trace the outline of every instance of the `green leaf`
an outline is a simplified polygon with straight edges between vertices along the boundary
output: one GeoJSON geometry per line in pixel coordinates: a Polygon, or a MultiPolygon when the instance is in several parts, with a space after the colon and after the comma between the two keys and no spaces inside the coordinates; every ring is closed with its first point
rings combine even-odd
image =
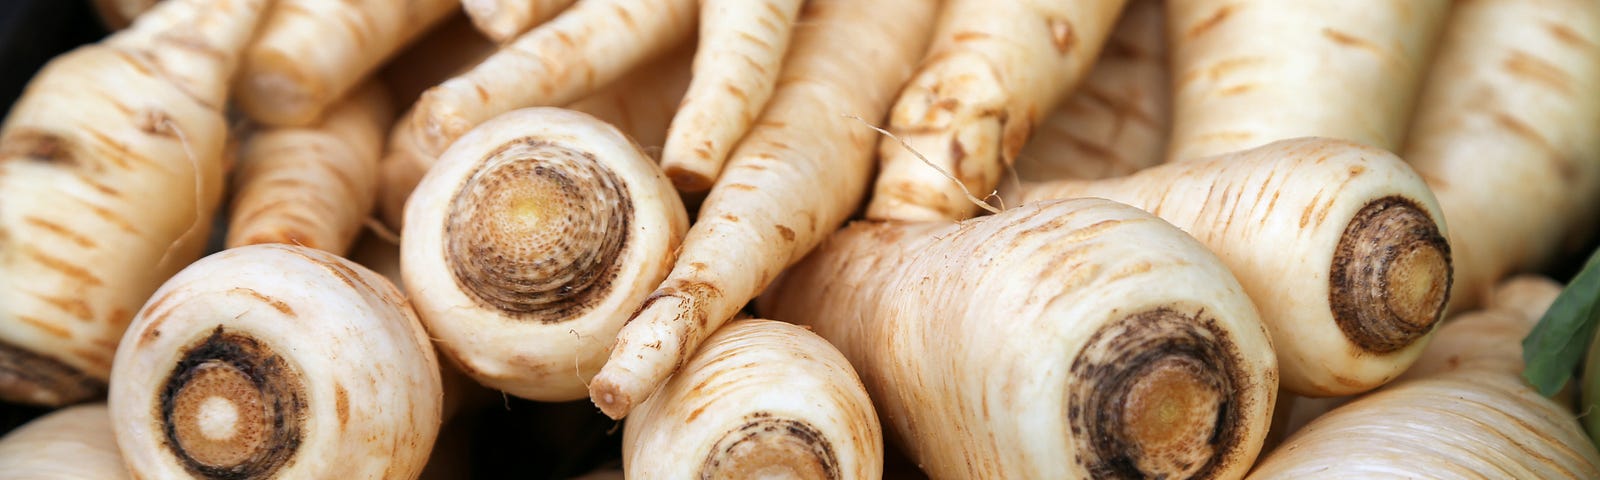
{"type": "Polygon", "coordinates": [[[1552,396],[1561,389],[1572,375],[1577,364],[1582,361],[1596,330],[1599,325],[1600,303],[1600,251],[1596,251],[1587,261],[1584,267],[1560,294],[1523,342],[1524,377],[1545,396],[1552,396]]]}

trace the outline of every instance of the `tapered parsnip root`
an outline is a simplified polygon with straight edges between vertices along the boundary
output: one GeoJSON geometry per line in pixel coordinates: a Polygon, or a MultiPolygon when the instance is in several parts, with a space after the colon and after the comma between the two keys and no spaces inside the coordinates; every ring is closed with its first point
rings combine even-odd
{"type": "Polygon", "coordinates": [[[934,478],[1230,478],[1248,469],[1268,428],[1277,387],[1276,364],[1269,337],[1244,291],[1212,253],[1171,225],[1134,208],[1099,199],[1038,202],[965,223],[855,223],[841,231],[784,276],[760,301],[761,314],[806,325],[837,346],[859,370],[881,416],[913,459],[934,478]]]}
{"type": "Polygon", "coordinates": [[[93,0],[93,4],[102,22],[111,30],[119,30],[127,26],[142,13],[155,5],[160,0],[93,0]]]}
{"type": "MultiPolygon", "coordinates": [[[[1171,96],[1167,60],[1164,0],[1132,0],[1127,5],[1094,65],[1080,86],[1040,123],[1016,158],[1016,172],[1022,181],[1045,181],[1066,178],[1094,179],[1121,176],[1162,162],[1171,119],[1171,96]]],[[[1007,181],[1002,171],[1001,183],[1007,181]]]]}
{"type": "Polygon", "coordinates": [[[461,0],[462,7],[477,29],[492,40],[499,42],[504,42],[514,39],[519,35],[557,15],[577,0],[461,0]]]}
{"type": "Polygon", "coordinates": [[[1168,160],[1188,160],[1237,151],[1285,139],[1314,136],[1345,139],[1391,151],[1399,151],[1419,89],[1452,2],[1445,0],[1307,0],[1286,2],[1277,0],[1199,0],[1169,2],[1169,33],[1173,47],[1174,121],[1168,160]]]}
{"type": "Polygon", "coordinates": [[[520,397],[548,401],[583,399],[588,381],[602,365],[618,329],[668,271],[689,220],[669,181],[651,159],[617,129],[579,112],[541,107],[514,111],[483,124],[455,143],[429,172],[412,196],[402,237],[402,272],[414,305],[443,352],[478,382],[520,397]]]}
{"type": "Polygon", "coordinates": [[[610,418],[623,418],[636,403],[644,401],[696,350],[702,341],[758,294],[780,270],[799,259],[856,210],[871,173],[871,153],[878,136],[871,128],[848,118],[881,119],[923,49],[937,2],[926,0],[886,0],[880,1],[814,0],[806,4],[797,23],[792,49],[773,97],[760,119],[734,152],[727,167],[702,206],[673,270],[623,328],[603,369],[590,385],[590,397],[610,418]]]}
{"type": "Polygon", "coordinates": [[[167,0],[142,16],[134,25],[95,45],[83,47],[54,59],[35,76],[0,128],[0,401],[60,406],[97,395],[109,373],[113,349],[135,311],[166,278],[199,256],[221,197],[227,125],[221,112],[235,60],[250,37],[266,0],[167,0]]]}
{"type": "Polygon", "coordinates": [[[903,220],[964,219],[979,211],[966,192],[982,197],[998,186],[1001,173],[1011,165],[1037,123],[1085,77],[1112,28],[1126,0],[1091,0],[1075,2],[951,0],[943,7],[933,44],[918,72],[899,95],[889,119],[890,131],[899,138],[883,138],[880,144],[881,168],[866,215],[873,219],[903,220]],[[923,154],[937,169],[916,157],[911,148],[923,154]],[[952,182],[946,174],[953,175],[960,183],[952,182]]]}
{"type": "Polygon", "coordinates": [[[735,143],[747,132],[768,101],[779,77],[781,64],[788,47],[791,32],[803,0],[703,0],[701,4],[700,47],[696,54],[693,83],[675,117],[662,157],[662,165],[678,189],[688,192],[704,191],[712,186],[735,143]]]}
{"type": "Polygon", "coordinates": [[[240,109],[251,118],[269,126],[304,126],[316,122],[327,108],[344,97],[393,54],[443,19],[460,5],[456,0],[371,0],[356,2],[316,0],[277,0],[262,28],[262,34],[247,51],[234,98],[240,109]]]}
{"type": "Polygon", "coordinates": [[[1209,160],[1162,165],[1123,178],[1093,181],[1060,181],[1029,185],[1008,200],[1021,201],[1088,196],[1108,198],[1146,209],[1198,238],[1221,257],[1250,295],[1273,334],[1286,389],[1307,396],[1347,395],[1369,390],[1395,377],[1415,359],[1444,309],[1451,277],[1451,254],[1437,204],[1422,180],[1392,153],[1344,141],[1314,138],[1287,140],[1209,160]]]}
{"type": "Polygon", "coordinates": [[[369,83],[332,108],[318,124],[303,128],[288,127],[263,129],[253,133],[245,147],[240,171],[234,177],[237,186],[226,244],[230,248],[257,243],[286,243],[316,248],[342,256],[357,238],[376,201],[378,162],[386,129],[394,118],[387,92],[380,84],[369,83]]]}
{"type": "Polygon", "coordinates": [[[116,443],[108,410],[105,404],[90,404],[63,409],[39,418],[10,432],[0,439],[0,480],[70,479],[97,480],[119,480],[130,478],[116,443]]]}
{"type": "Polygon", "coordinates": [[[1423,95],[1403,157],[1429,182],[1447,218],[1457,265],[1456,288],[1452,295],[1452,312],[1477,305],[1499,279],[1508,274],[1541,267],[1592,234],[1600,197],[1600,133],[1590,126],[1600,124],[1600,4],[1579,0],[1526,1],[1489,0],[1458,3],[1423,95]]]}
{"type": "Polygon", "coordinates": [[[1536,392],[1521,380],[1522,360],[1519,344],[1560,289],[1545,279],[1515,279],[1503,286],[1494,309],[1467,314],[1445,324],[1406,378],[1318,417],[1263,460],[1250,478],[1529,478],[1600,478],[1600,457],[1567,409],[1536,392]]]}
{"type": "Polygon", "coordinates": [[[870,479],[881,477],[883,469],[882,429],[864,386],[844,356],[827,341],[805,329],[787,323],[768,320],[738,320],[721,327],[656,396],[643,403],[625,425],[622,456],[629,478],[755,478],[870,479]]]}
{"type": "Polygon", "coordinates": [[[118,351],[109,397],[118,443],[131,471],[139,478],[415,478],[425,462],[440,425],[441,391],[438,363],[427,335],[398,290],[378,274],[325,252],[290,245],[270,244],[236,248],[202,259],[172,278],[140,313],[118,351]]]}

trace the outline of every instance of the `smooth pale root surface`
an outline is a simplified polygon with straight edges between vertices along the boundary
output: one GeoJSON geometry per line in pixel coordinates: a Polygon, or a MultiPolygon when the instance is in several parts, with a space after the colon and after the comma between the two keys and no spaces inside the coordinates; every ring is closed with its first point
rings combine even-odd
{"type": "Polygon", "coordinates": [[[616,331],[666,274],[688,223],[687,214],[661,170],[624,135],[612,127],[582,113],[552,108],[530,108],[508,113],[475,129],[449,149],[414,192],[402,238],[402,273],[413,303],[441,350],[475,380],[517,396],[544,401],[574,400],[585,396],[585,382],[601,367],[616,331]],[[452,243],[483,249],[454,259],[452,243]],[[472,209],[455,206],[462,194],[480,199],[472,209]],[[505,281],[501,272],[515,272],[516,282],[505,281]],[[525,172],[509,176],[497,172],[525,172]]]}
{"type": "Polygon", "coordinates": [[[838,347],[859,371],[885,423],[914,461],[935,478],[1069,478],[1133,474],[1108,459],[1123,455],[1144,472],[1176,474],[1210,467],[1216,477],[1240,476],[1248,469],[1268,428],[1277,387],[1276,363],[1267,333],[1241,287],[1214,256],[1182,232],[1140,210],[1098,199],[1038,202],[965,223],[856,223],[837,233],[764,295],[758,307],[765,315],[806,325],[838,347]],[[1225,418],[1229,428],[1215,429],[1205,421],[1225,418]],[[1212,350],[1218,358],[1183,353],[1212,350]],[[1230,413],[1217,414],[1219,395],[1230,413]]]}
{"type": "Polygon", "coordinates": [[[1001,173],[1010,166],[1037,124],[1088,73],[1126,1],[1122,0],[1095,0],[1074,2],[954,0],[943,6],[933,43],[918,72],[899,95],[889,119],[889,129],[939,168],[932,168],[893,138],[881,138],[879,146],[881,168],[867,212],[867,218],[901,220],[965,219],[978,212],[979,207],[968,199],[961,186],[978,198],[986,197],[999,183],[1001,173]],[[945,174],[953,175],[960,183],[951,181],[945,174]]]}
{"type": "Polygon", "coordinates": [[[577,0],[461,0],[461,6],[476,28],[495,42],[504,42],[553,17],[573,4],[577,0]]]}
{"type": "Polygon", "coordinates": [[[9,480],[58,479],[69,480],[117,480],[129,478],[113,435],[109,412],[104,403],[72,407],[60,410],[35,420],[10,432],[0,440],[0,479],[9,480]]]}
{"type": "Polygon", "coordinates": [[[657,395],[641,405],[625,425],[623,441],[624,467],[632,478],[756,478],[875,479],[883,475],[883,443],[881,426],[865,389],[848,361],[829,342],[800,327],[771,320],[738,320],[721,327],[657,395]]]}
{"type": "MultiPolygon", "coordinates": [[[[1124,175],[1162,162],[1171,118],[1171,104],[1165,29],[1165,2],[1158,0],[1132,0],[1126,6],[1094,65],[1077,89],[1042,120],[1016,158],[1016,175],[1022,181],[1044,181],[1066,178],[1097,179],[1124,175]]],[[[1001,183],[1010,182],[1009,173],[1002,171],[1001,183]]]]}
{"type": "Polygon", "coordinates": [[[1273,334],[1286,389],[1307,396],[1345,395],[1370,390],[1399,375],[1426,345],[1427,327],[1441,315],[1450,265],[1437,263],[1447,255],[1420,254],[1385,260],[1397,251],[1443,249],[1439,207],[1421,179],[1393,154],[1344,141],[1325,139],[1294,139],[1202,161],[1162,165],[1120,179],[1052,182],[1030,185],[1009,198],[1022,201],[1095,195],[1147,209],[1202,241],[1227,264],[1250,295],[1273,334]],[[1350,272],[1387,272],[1380,278],[1344,279],[1343,302],[1361,316],[1335,314],[1335,259],[1346,236],[1362,239],[1345,256],[1350,272]],[[1359,344],[1341,326],[1341,321],[1375,330],[1393,349],[1379,352],[1359,344]],[[1371,204],[1411,205],[1403,209],[1387,208],[1352,232],[1351,222],[1371,204]],[[1395,215],[1414,207],[1424,224],[1390,224],[1395,215]],[[1411,329],[1400,336],[1396,329],[1411,329]],[[1429,219],[1437,229],[1425,227],[1429,219]]]}
{"type": "Polygon", "coordinates": [[[248,38],[263,1],[169,1],[101,44],[84,47],[54,59],[37,75],[9,113],[0,134],[0,230],[0,358],[0,399],[53,406],[94,396],[109,373],[114,346],[134,313],[163,280],[200,255],[213,212],[221,198],[223,152],[227,127],[217,107],[222,104],[233,57],[248,38]],[[50,373],[14,350],[33,352],[65,373],[50,373]]]}
{"type": "Polygon", "coordinates": [[[1170,2],[1169,24],[1175,92],[1173,129],[1167,159],[1190,160],[1246,149],[1289,138],[1316,136],[1345,139],[1398,152],[1420,87],[1451,2],[1444,0],[1311,0],[1288,2],[1273,0],[1170,2]]]}
{"type": "Polygon", "coordinates": [[[1428,181],[1445,213],[1456,261],[1455,288],[1451,296],[1452,312],[1479,305],[1497,280],[1512,272],[1538,268],[1563,252],[1575,251],[1593,232],[1596,205],[1600,205],[1600,133],[1589,127],[1600,123],[1600,21],[1600,5],[1586,1],[1534,1],[1492,0],[1458,3],[1423,91],[1403,156],[1428,181]]]}
{"type": "Polygon", "coordinates": [[[247,50],[241,70],[234,99],[241,110],[252,119],[268,125],[283,126],[304,126],[316,122],[326,109],[358,86],[365,77],[401,48],[460,7],[454,0],[370,0],[358,2],[332,2],[321,0],[277,0],[262,28],[261,36],[247,50]]]}
{"type": "Polygon", "coordinates": [[[281,376],[254,369],[270,384],[289,388],[304,402],[303,418],[275,418],[271,400],[284,401],[280,391],[258,390],[259,384],[225,361],[211,360],[196,366],[188,383],[175,389],[173,417],[180,442],[194,459],[218,462],[236,460],[241,451],[284,453],[285,446],[270,435],[272,423],[299,425],[299,442],[275,472],[275,478],[414,478],[422,467],[440,426],[440,374],[431,343],[399,291],[376,273],[323,252],[286,245],[255,245],[225,251],[198,261],[166,283],[136,320],[119,351],[109,397],[118,441],[131,469],[144,478],[183,478],[192,474],[169,446],[160,416],[163,393],[181,358],[197,355],[191,348],[221,334],[253,339],[256,353],[275,355],[281,376]],[[213,398],[229,403],[236,413],[230,425],[224,408],[213,398]]]}
{"type": "Polygon", "coordinates": [[[871,174],[871,151],[878,138],[872,129],[850,118],[881,119],[924,46],[937,4],[924,0],[892,0],[868,2],[824,0],[808,2],[801,14],[779,86],[762,117],[733,154],[726,169],[705,200],[673,271],[621,332],[605,366],[590,385],[590,396],[611,418],[620,418],[657,389],[715,328],[732,317],[782,270],[814,247],[858,208],[871,174]]]}

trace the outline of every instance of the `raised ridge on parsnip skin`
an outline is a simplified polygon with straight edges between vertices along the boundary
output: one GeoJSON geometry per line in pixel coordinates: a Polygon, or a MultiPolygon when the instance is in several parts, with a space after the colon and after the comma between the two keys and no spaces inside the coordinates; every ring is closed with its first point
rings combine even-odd
{"type": "Polygon", "coordinates": [[[438,363],[428,337],[398,289],[378,274],[325,252],[291,245],[263,244],[226,250],[196,262],[172,278],[140,313],[119,348],[108,399],[119,445],[137,478],[320,478],[375,479],[415,478],[423,467],[439,429],[442,390],[438,363]]]}
{"type": "Polygon", "coordinates": [[[975,215],[980,209],[965,192],[982,199],[995,189],[1038,123],[1086,77],[1126,0],[1091,0],[1067,2],[1036,0],[996,2],[985,0],[950,0],[942,6],[933,41],[916,74],[903,88],[890,114],[888,130],[898,138],[883,137],[878,145],[880,170],[866,214],[867,218],[885,220],[961,220],[975,215]],[[919,158],[900,141],[924,156],[919,158]]]}
{"type": "Polygon", "coordinates": [[[498,43],[503,43],[514,39],[519,35],[557,15],[572,5],[577,0],[461,0],[462,8],[475,27],[490,39],[498,43]]]}
{"type": "Polygon", "coordinates": [[[413,304],[442,352],[477,382],[516,396],[543,401],[566,401],[585,397],[587,380],[599,370],[619,329],[669,271],[689,222],[679,197],[656,163],[616,128],[582,113],[547,106],[513,111],[480,125],[450,147],[418,186],[406,208],[407,218],[402,236],[402,274],[413,304]]]}
{"type": "Polygon", "coordinates": [[[1173,226],[1138,209],[1097,198],[1038,202],[966,222],[858,222],[847,227],[790,270],[760,299],[761,314],[807,326],[837,346],[858,370],[897,443],[933,478],[1236,478],[1249,468],[1267,431],[1278,386],[1276,360],[1267,331],[1241,287],[1214,254],[1173,226]]]}
{"type": "Polygon", "coordinates": [[[882,429],[868,393],[846,358],[826,340],[799,326],[771,320],[737,320],[720,327],[661,391],[639,406],[623,427],[623,460],[629,478],[737,478],[876,479],[882,475],[884,462],[882,429]]]}
{"type": "Polygon", "coordinates": [[[761,119],[737,147],[729,163],[701,207],[671,274],[648,298],[620,332],[608,361],[590,384],[590,398],[611,418],[621,418],[655,391],[696,350],[705,337],[736,314],[781,271],[819,243],[857,210],[871,177],[872,150],[879,136],[866,124],[882,117],[925,47],[937,3],[930,0],[883,0],[865,3],[846,0],[812,0],[802,10],[779,84],[761,119]]]}
{"type": "Polygon", "coordinates": [[[1251,148],[1286,139],[1312,136],[1345,139],[1391,151],[1399,152],[1414,105],[1451,5],[1449,0],[1195,0],[1168,3],[1174,98],[1174,119],[1167,157],[1169,161],[1192,160],[1251,148]]]}
{"type": "Polygon", "coordinates": [[[1594,220],[1600,208],[1600,132],[1592,126],[1600,124],[1600,4],[1583,0],[1549,0],[1527,1],[1487,0],[1457,3],[1425,87],[1402,156],[1426,179],[1437,197],[1450,227],[1457,271],[1450,312],[1476,307],[1500,279],[1516,272],[1538,269],[1585,244],[1594,232],[1594,220]]]}
{"type": "Polygon", "coordinates": [[[371,0],[357,1],[297,0],[276,0],[258,36],[246,52],[233,98],[239,109],[252,119],[263,124],[277,126],[305,126],[317,122],[327,109],[361,84],[368,76],[392,56],[459,8],[457,0],[371,0]]]}
{"type": "Polygon", "coordinates": [[[96,403],[65,408],[48,414],[13,430],[0,439],[0,480],[70,479],[93,480],[124,480],[130,478],[115,440],[110,415],[105,403],[96,403]]]}
{"type": "Polygon", "coordinates": [[[1031,184],[1005,198],[1021,202],[1085,196],[1103,197],[1148,210],[1193,235],[1223,259],[1250,295],[1273,334],[1285,389],[1306,396],[1348,395],[1370,390],[1399,375],[1420,353],[1444,309],[1451,277],[1451,248],[1445,241],[1443,219],[1436,201],[1420,177],[1392,153],[1342,140],[1310,138],[1288,140],[1200,161],[1171,163],[1147,169],[1126,177],[1093,181],[1069,180],[1031,184]]]}
{"type": "MultiPolygon", "coordinates": [[[[1131,0],[1127,4],[1095,62],[1078,88],[1043,119],[1015,159],[1017,179],[1021,181],[1047,181],[1065,178],[1094,179],[1126,175],[1163,162],[1171,120],[1171,91],[1166,40],[1165,2],[1160,0],[1131,0]]],[[[1001,183],[1010,182],[1009,172],[1002,172],[1001,183]]]]}
{"type": "Polygon", "coordinates": [[[110,373],[113,350],[132,316],[165,279],[200,256],[222,195],[228,126],[221,110],[238,55],[250,39],[266,0],[166,0],[140,17],[131,27],[51,60],[31,81],[0,127],[0,314],[0,401],[52,406],[70,404],[98,395],[110,373]]]}

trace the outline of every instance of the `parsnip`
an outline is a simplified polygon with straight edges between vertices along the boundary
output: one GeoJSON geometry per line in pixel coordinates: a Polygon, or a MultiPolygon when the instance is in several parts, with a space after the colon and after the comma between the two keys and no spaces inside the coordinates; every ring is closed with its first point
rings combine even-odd
{"type": "Polygon", "coordinates": [[[1450,310],[1457,311],[1478,305],[1497,281],[1508,274],[1543,267],[1564,251],[1580,245],[1592,232],[1600,200],[1600,133],[1591,126],[1600,124],[1600,4],[1581,0],[1487,0],[1458,3],[1426,85],[1403,156],[1426,179],[1438,198],[1450,228],[1457,269],[1450,310]]]}
{"type": "Polygon", "coordinates": [[[126,27],[142,13],[155,5],[160,0],[93,0],[93,4],[103,23],[111,30],[119,30],[126,27]]]}
{"type": "Polygon", "coordinates": [[[109,398],[118,443],[135,478],[301,478],[390,479],[417,478],[440,427],[441,389],[439,367],[427,335],[399,291],[376,273],[325,252],[290,245],[268,244],[233,248],[200,260],[173,277],[140,312],[117,353],[109,398]]]}
{"type": "Polygon", "coordinates": [[[1424,76],[1452,2],[1445,0],[1195,0],[1170,2],[1169,26],[1174,80],[1174,124],[1167,157],[1171,161],[1196,159],[1247,149],[1290,138],[1317,136],[1349,140],[1390,151],[1399,151],[1424,76]]]}
{"type": "Polygon", "coordinates": [[[1273,334],[1286,389],[1307,396],[1346,395],[1370,390],[1395,377],[1414,361],[1443,310],[1451,278],[1451,250],[1445,240],[1440,209],[1421,179],[1392,153],[1345,141],[1312,138],[1288,140],[1208,160],[1161,165],[1123,178],[1092,181],[1060,181],[1028,185],[1007,200],[1022,201],[1095,195],[1146,209],[1198,238],[1221,257],[1250,295],[1273,334]]]}
{"type": "MultiPolygon", "coordinates": [[[[1023,181],[1045,181],[1066,178],[1095,179],[1126,175],[1143,168],[1161,163],[1171,120],[1171,98],[1165,30],[1165,2],[1160,0],[1130,0],[1096,62],[1078,88],[1042,121],[1017,156],[1015,166],[1018,178],[1023,181]]],[[[1006,182],[1005,171],[1000,182],[1006,182]]]]}
{"type": "Polygon", "coordinates": [[[504,42],[514,39],[519,35],[557,15],[577,0],[461,0],[462,7],[476,28],[495,42],[504,42]]]}
{"type": "Polygon", "coordinates": [[[199,256],[221,197],[227,126],[221,111],[237,56],[250,38],[266,0],[167,0],[142,16],[134,25],[100,42],[57,57],[35,76],[0,128],[0,401],[62,406],[98,395],[109,373],[112,351],[135,311],[166,278],[199,256]]]}
{"type": "Polygon", "coordinates": [[[1432,341],[1415,362],[1397,381],[1430,377],[1453,371],[1469,371],[1519,377],[1523,372],[1522,342],[1561,290],[1561,285],[1544,277],[1524,276],[1505,281],[1497,288],[1489,308],[1456,316],[1443,324],[1432,341]]]}
{"type": "Polygon", "coordinates": [[[889,117],[889,130],[899,138],[882,138],[879,149],[881,169],[866,214],[868,218],[898,220],[965,219],[979,210],[966,193],[984,197],[998,185],[1002,172],[1010,167],[1034,128],[1062,97],[1071,92],[1087,73],[1108,36],[1126,0],[1028,1],[950,0],[942,10],[933,43],[916,76],[903,88],[889,117]],[[900,143],[901,139],[926,158],[919,158],[900,143]]]}
{"type": "Polygon", "coordinates": [[[245,147],[240,171],[235,174],[236,189],[226,244],[228,248],[261,243],[290,243],[344,255],[356,239],[376,202],[378,163],[386,129],[392,121],[393,113],[387,93],[380,83],[368,83],[334,106],[318,124],[304,128],[287,127],[263,129],[253,133],[245,147]]]}
{"type": "Polygon", "coordinates": [[[671,131],[662,155],[662,166],[679,190],[689,192],[705,191],[712,186],[735,143],[746,134],[768,101],[778,79],[793,27],[803,0],[701,0],[700,46],[695,57],[694,79],[672,123],[671,131]]]}
{"type": "Polygon", "coordinates": [[[538,107],[510,112],[480,126],[454,144],[424,178],[408,203],[402,241],[402,274],[413,303],[442,352],[479,383],[531,400],[560,401],[584,398],[586,382],[606,359],[607,349],[620,326],[666,274],[689,222],[673,187],[653,161],[618,130],[585,114],[548,107],[538,107]]]}
{"type": "Polygon", "coordinates": [[[316,122],[327,108],[344,97],[393,54],[453,12],[459,4],[457,0],[367,0],[361,1],[277,0],[258,38],[251,45],[245,56],[234,100],[243,113],[260,123],[277,126],[304,126],[316,122]]]}
{"type": "Polygon", "coordinates": [[[739,320],[723,325],[661,390],[641,405],[624,426],[623,459],[628,478],[797,478],[874,479],[882,477],[884,462],[882,430],[871,401],[855,371],[838,350],[814,333],[787,323],[768,320],[739,320]]]}
{"type": "Polygon", "coordinates": [[[881,1],[813,0],[803,9],[778,87],[763,116],[735,150],[727,168],[706,199],[672,271],[618,335],[610,357],[590,386],[590,397],[609,417],[620,418],[657,389],[698,347],[701,341],[756,296],[780,270],[797,260],[839,226],[858,206],[871,173],[871,150],[878,137],[870,128],[845,116],[873,121],[888,110],[895,89],[910,75],[914,61],[923,50],[936,3],[930,0],[885,0],[881,1]]]}
{"type": "Polygon", "coordinates": [[[933,478],[1225,478],[1241,476],[1255,457],[1269,425],[1277,386],[1276,364],[1269,336],[1244,291],[1214,254],[1176,228],[1142,211],[1099,198],[1034,203],[968,222],[885,223],[859,222],[847,227],[791,270],[760,299],[761,314],[809,326],[838,347],[859,371],[882,417],[910,456],[933,478]]]}
{"type": "Polygon", "coordinates": [[[0,480],[24,480],[47,479],[70,480],[120,480],[130,478],[124,464],[113,434],[110,415],[105,404],[89,404],[62,409],[39,418],[10,432],[0,439],[0,480]]]}

